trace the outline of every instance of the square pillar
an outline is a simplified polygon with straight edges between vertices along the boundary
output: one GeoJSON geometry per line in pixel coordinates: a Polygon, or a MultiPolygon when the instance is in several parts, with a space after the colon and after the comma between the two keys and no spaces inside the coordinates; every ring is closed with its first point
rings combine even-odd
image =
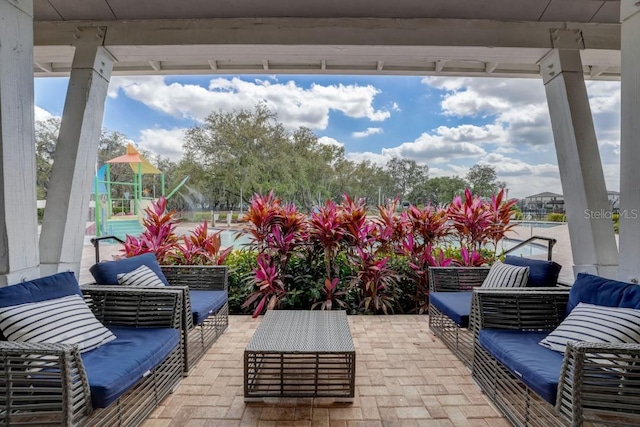
{"type": "Polygon", "coordinates": [[[603,171],[594,126],[584,79],[584,75],[579,49],[555,49],[541,61],[540,65],[549,109],[566,209],[574,264],[574,274],[585,272],[610,278],[617,278],[617,262],[618,254],[612,221],[605,213],[609,208],[603,171]]]}
{"type": "Polygon", "coordinates": [[[40,276],[39,270],[35,152],[33,57],[33,0],[0,0],[0,287],[40,276]]]}
{"type": "Polygon", "coordinates": [[[39,245],[41,260],[41,269],[43,274],[52,274],[62,271],[72,271],[78,276],[82,255],[89,204],[102,125],[105,101],[114,59],[103,47],[94,44],[103,37],[103,29],[98,28],[79,29],[81,41],[85,38],[95,43],[86,45],[80,43],[76,47],[63,114],[48,191],[39,245]]]}
{"type": "Polygon", "coordinates": [[[622,0],[621,5],[621,19],[622,23],[621,46],[621,133],[620,164],[620,217],[619,240],[620,249],[619,260],[619,280],[638,283],[640,276],[640,263],[638,259],[640,252],[640,75],[640,5],[634,0],[622,0]]]}

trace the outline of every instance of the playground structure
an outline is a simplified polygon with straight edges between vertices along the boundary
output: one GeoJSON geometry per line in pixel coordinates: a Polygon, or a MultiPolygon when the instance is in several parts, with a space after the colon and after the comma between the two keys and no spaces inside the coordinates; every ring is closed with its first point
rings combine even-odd
{"type": "MultiPolygon", "coordinates": [[[[141,155],[132,144],[128,144],[125,154],[109,160],[97,170],[94,180],[95,222],[96,237],[111,235],[124,239],[128,235],[138,236],[143,230],[141,222],[144,209],[148,206],[158,197],[165,195],[165,175],[141,155]],[[112,181],[111,168],[112,164],[129,164],[133,173],[133,182],[112,181]],[[158,195],[154,186],[153,191],[144,187],[143,175],[160,175],[160,190],[158,195]],[[122,186],[126,188],[119,197],[113,197],[114,186],[122,186]]],[[[166,197],[170,198],[187,181],[187,177],[166,197]]]]}

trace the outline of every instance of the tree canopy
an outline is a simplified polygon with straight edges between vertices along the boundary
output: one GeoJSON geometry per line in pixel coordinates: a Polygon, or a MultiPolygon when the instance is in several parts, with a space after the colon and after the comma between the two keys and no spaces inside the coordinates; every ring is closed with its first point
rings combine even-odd
{"type": "MultiPolygon", "coordinates": [[[[289,129],[279,122],[277,116],[262,103],[254,108],[230,112],[214,111],[202,123],[187,130],[184,136],[184,156],[177,162],[142,151],[143,155],[158,166],[165,174],[166,188],[172,190],[186,175],[190,178],[185,190],[170,200],[171,208],[179,208],[228,210],[247,203],[254,193],[265,193],[273,190],[283,200],[293,202],[309,210],[328,199],[339,201],[345,192],[355,198],[365,198],[371,207],[397,197],[402,201],[418,205],[447,205],[469,185],[477,195],[488,196],[501,186],[493,167],[475,164],[464,179],[457,176],[429,178],[429,167],[410,159],[393,157],[384,166],[368,161],[357,162],[349,159],[341,145],[323,143],[313,131],[304,127],[289,129]]],[[[36,153],[38,197],[45,197],[60,124],[59,119],[50,119],[44,122],[38,122],[36,130],[36,153]]],[[[104,129],[102,133],[98,156],[98,165],[125,152],[128,140],[124,134],[104,129]]],[[[125,165],[112,165],[111,173],[113,181],[131,182],[133,172],[125,165]]],[[[145,177],[144,187],[157,189],[156,177],[145,177]]]]}

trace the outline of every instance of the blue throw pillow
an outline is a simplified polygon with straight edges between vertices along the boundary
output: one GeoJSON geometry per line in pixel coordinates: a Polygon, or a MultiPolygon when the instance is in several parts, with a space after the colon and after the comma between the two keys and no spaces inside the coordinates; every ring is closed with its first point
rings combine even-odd
{"type": "Polygon", "coordinates": [[[128,273],[144,265],[150,268],[161,280],[165,285],[169,284],[160,267],[155,257],[152,253],[148,253],[140,255],[113,261],[102,262],[95,264],[89,269],[98,285],[119,285],[117,274],[128,273]]]}
{"type": "Polygon", "coordinates": [[[529,267],[529,277],[526,287],[553,287],[557,285],[558,276],[562,266],[555,262],[551,261],[531,259],[527,258],[507,255],[505,259],[504,263],[516,266],[529,267]]]}
{"type": "Polygon", "coordinates": [[[22,304],[38,302],[65,297],[73,294],[83,296],[77,280],[72,272],[63,272],[52,275],[0,288],[0,307],[7,307],[22,304]]]}
{"type": "Polygon", "coordinates": [[[580,302],[600,306],[640,309],[640,285],[622,282],[584,273],[579,273],[576,280],[571,288],[567,310],[568,315],[580,302]]]}

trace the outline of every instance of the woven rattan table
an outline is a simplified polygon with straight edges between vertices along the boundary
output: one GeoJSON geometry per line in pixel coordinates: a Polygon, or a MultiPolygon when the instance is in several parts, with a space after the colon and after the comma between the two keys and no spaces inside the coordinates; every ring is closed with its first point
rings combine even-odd
{"type": "Polygon", "coordinates": [[[244,394],[247,401],[269,397],[332,397],[342,401],[353,401],[355,377],[355,350],[347,321],[347,317],[345,311],[301,311],[271,310],[267,312],[246,348],[244,355],[244,394]]]}

